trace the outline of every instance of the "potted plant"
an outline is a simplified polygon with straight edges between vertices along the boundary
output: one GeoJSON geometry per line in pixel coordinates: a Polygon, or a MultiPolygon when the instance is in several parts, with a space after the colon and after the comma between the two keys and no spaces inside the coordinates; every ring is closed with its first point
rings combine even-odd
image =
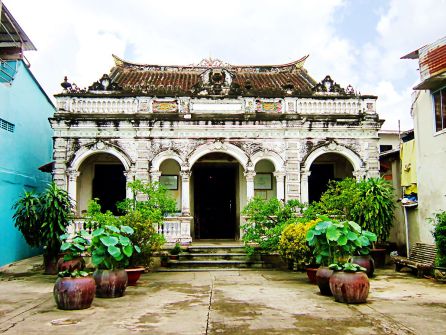
{"type": "Polygon", "coordinates": [[[312,250],[310,248],[306,239],[306,235],[309,229],[310,229],[321,220],[317,219],[306,222],[301,222],[289,223],[283,231],[280,238],[278,250],[280,255],[285,262],[293,265],[291,268],[296,264],[298,270],[306,269],[309,281],[315,283],[315,275],[317,270],[317,266],[314,266],[315,262],[312,250]]]}
{"type": "Polygon", "coordinates": [[[361,230],[359,238],[360,240],[360,244],[356,250],[354,255],[351,256],[351,263],[357,264],[366,269],[366,273],[369,278],[373,276],[375,267],[374,264],[374,259],[370,255],[370,251],[372,246],[374,242],[376,242],[377,238],[375,234],[365,230],[361,230]]]}
{"type": "MultiPolygon", "coordinates": [[[[326,192],[321,197],[321,199],[315,206],[320,213],[324,213],[331,216],[341,216],[348,220],[356,222],[360,225],[362,229],[372,232],[377,236],[378,244],[383,244],[388,238],[393,222],[395,203],[394,191],[392,185],[387,181],[381,178],[371,178],[362,180],[358,182],[350,177],[340,181],[331,181],[326,192]]],[[[376,264],[380,266],[385,264],[385,255],[386,249],[376,247],[375,242],[371,249],[371,253],[375,259],[376,264]]]]}
{"type": "Polygon", "coordinates": [[[71,271],[78,270],[83,270],[85,267],[85,261],[83,257],[87,252],[90,245],[91,236],[86,230],[81,230],[72,237],[68,233],[61,235],[60,240],[61,238],[62,244],[60,250],[63,255],[63,257],[59,259],[58,264],[58,270],[59,272],[67,270],[71,271]]]}
{"type": "Polygon", "coordinates": [[[74,310],[85,309],[90,307],[94,298],[96,290],[96,285],[95,281],[88,272],[76,269],[72,270],[67,269],[67,270],[59,272],[56,282],[53,289],[53,296],[58,308],[64,310],[74,310]]]}
{"type": "Polygon", "coordinates": [[[129,260],[129,264],[126,270],[128,277],[128,285],[135,285],[140,276],[146,269],[151,267],[153,255],[159,253],[162,246],[165,242],[164,236],[157,231],[158,226],[162,224],[164,216],[175,210],[176,203],[174,199],[170,197],[163,185],[145,184],[138,180],[128,184],[134,194],[132,198],[119,203],[118,208],[125,214],[119,218],[121,224],[131,227],[135,231],[129,237],[133,244],[140,247],[140,253],[133,253],[129,260]]]}
{"type": "Polygon", "coordinates": [[[356,264],[348,262],[346,263],[335,263],[329,266],[330,269],[334,271],[329,280],[330,289],[336,301],[346,303],[365,303],[367,299],[370,285],[369,282],[368,277],[365,273],[366,269],[356,264]]]}
{"type": "MultiPolygon", "coordinates": [[[[321,216],[322,221],[318,223],[307,232],[307,240],[309,244],[313,249],[317,263],[326,265],[335,263],[341,266],[348,262],[350,256],[370,245],[372,240],[376,239],[373,233],[368,232],[364,232],[358,224],[352,221],[341,221],[321,216]]],[[[329,291],[333,293],[330,287],[330,279],[333,272],[333,268],[325,270],[320,274],[316,274],[318,284],[322,295],[330,295],[329,291]]],[[[348,268],[355,268],[355,266],[348,266],[348,268]]]]}
{"type": "Polygon", "coordinates": [[[170,254],[169,258],[173,260],[178,260],[179,258],[179,254],[180,254],[182,250],[181,251],[181,246],[179,242],[176,242],[173,248],[169,250],[169,254],[170,254]]]}
{"type": "Polygon", "coordinates": [[[37,194],[33,192],[25,192],[23,196],[12,206],[15,211],[13,218],[15,221],[15,226],[20,230],[28,244],[33,247],[43,247],[45,274],[57,274],[57,264],[61,243],[60,236],[64,234],[69,223],[72,218],[72,205],[71,200],[67,192],[61,189],[53,182],[41,193],[37,194]]]}
{"type": "Polygon", "coordinates": [[[105,213],[100,213],[100,208],[95,200],[92,200],[87,211],[92,223],[96,222],[97,228],[92,232],[92,236],[90,248],[93,265],[96,267],[93,277],[96,283],[96,297],[110,298],[119,297],[123,295],[127,286],[128,277],[125,268],[129,263],[129,260],[135,251],[140,252],[139,246],[133,244],[129,237],[135,232],[131,227],[119,224],[119,220],[109,211],[105,213]]]}

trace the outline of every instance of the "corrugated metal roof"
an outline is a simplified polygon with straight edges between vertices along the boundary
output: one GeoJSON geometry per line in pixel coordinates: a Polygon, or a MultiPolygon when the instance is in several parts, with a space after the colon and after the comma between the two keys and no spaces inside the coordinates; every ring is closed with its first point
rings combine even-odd
{"type": "Polygon", "coordinates": [[[25,51],[32,50],[36,50],[36,48],[29,38],[11,14],[4,4],[0,2],[1,10],[0,38],[0,48],[19,48],[25,51]]]}

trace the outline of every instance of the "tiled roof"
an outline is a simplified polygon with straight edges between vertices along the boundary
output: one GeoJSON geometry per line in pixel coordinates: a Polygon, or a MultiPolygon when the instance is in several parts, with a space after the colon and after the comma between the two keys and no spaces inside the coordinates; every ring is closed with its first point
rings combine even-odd
{"type": "Polygon", "coordinates": [[[307,95],[312,93],[312,88],[317,84],[315,80],[311,78],[303,67],[303,63],[308,56],[287,64],[279,65],[241,66],[232,65],[213,59],[207,59],[196,65],[176,66],[169,66],[138,64],[125,61],[113,55],[116,65],[111,69],[110,77],[112,81],[122,87],[123,91],[148,94],[155,94],[160,92],[169,93],[174,93],[178,95],[203,95],[202,91],[217,83],[205,78],[208,71],[215,72],[225,72],[228,78],[222,80],[216,84],[227,85],[229,94],[240,95],[266,96],[289,95],[307,95]]]}

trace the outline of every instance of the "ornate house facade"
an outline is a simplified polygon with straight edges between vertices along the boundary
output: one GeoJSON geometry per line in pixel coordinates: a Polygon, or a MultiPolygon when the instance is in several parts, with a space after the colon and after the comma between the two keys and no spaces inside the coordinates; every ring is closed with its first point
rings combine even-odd
{"type": "Polygon", "coordinates": [[[241,211],[251,197],[258,196],[267,199],[273,197],[285,200],[298,199],[304,203],[319,198],[328,180],[352,176],[359,178],[379,175],[378,131],[382,123],[376,111],[376,96],[356,94],[351,86],[343,89],[328,76],[318,84],[303,67],[306,57],[288,64],[259,66],[234,66],[210,58],[196,65],[182,66],[147,65],[131,63],[114,56],[115,64],[109,75],[105,75],[86,90],[81,90],[65,81],[63,93],[57,95],[57,112],[50,120],[54,133],[54,180],[66,189],[76,202],[77,216],[82,217],[91,198],[99,198],[104,209],[115,210],[114,203],[130,195],[125,183],[133,180],[158,181],[166,186],[177,201],[179,212],[168,218],[161,229],[169,241],[191,242],[196,239],[240,239],[241,211]]]}

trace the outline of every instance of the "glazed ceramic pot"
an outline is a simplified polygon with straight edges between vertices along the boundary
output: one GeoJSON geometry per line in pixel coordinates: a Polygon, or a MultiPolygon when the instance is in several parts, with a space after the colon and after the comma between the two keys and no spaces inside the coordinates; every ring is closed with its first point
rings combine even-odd
{"type": "Polygon", "coordinates": [[[85,267],[85,260],[81,257],[77,257],[73,259],[68,261],[64,261],[64,257],[63,256],[58,260],[57,265],[57,267],[59,272],[67,270],[71,271],[78,270],[83,270],[85,267]]]}
{"type": "Polygon", "coordinates": [[[126,272],[124,269],[106,270],[102,270],[98,269],[93,273],[93,277],[96,283],[96,296],[103,298],[112,298],[119,297],[123,296],[127,286],[128,277],[126,272]]]}
{"type": "Polygon", "coordinates": [[[316,272],[316,282],[319,288],[321,294],[325,296],[331,296],[332,294],[329,283],[330,278],[333,273],[333,270],[332,270],[327,267],[319,267],[317,271],[316,272]]]}
{"type": "Polygon", "coordinates": [[[307,274],[308,280],[309,278],[310,283],[314,284],[318,283],[316,281],[316,273],[318,269],[319,268],[308,267],[306,268],[305,269],[307,274]]]}
{"type": "Polygon", "coordinates": [[[375,267],[373,258],[369,255],[365,255],[361,256],[352,256],[351,258],[351,262],[358,265],[362,266],[362,267],[366,268],[366,273],[369,278],[373,276],[375,267]]]}
{"type": "Polygon", "coordinates": [[[329,283],[331,291],[336,301],[346,303],[352,304],[365,303],[368,296],[370,284],[367,275],[363,272],[351,272],[335,271],[330,278],[329,283]]]}
{"type": "Polygon", "coordinates": [[[76,310],[85,309],[90,307],[95,296],[96,286],[95,280],[91,277],[80,277],[76,278],[68,277],[61,277],[56,280],[53,291],[53,295],[58,308],[64,310],[76,310]]]}

